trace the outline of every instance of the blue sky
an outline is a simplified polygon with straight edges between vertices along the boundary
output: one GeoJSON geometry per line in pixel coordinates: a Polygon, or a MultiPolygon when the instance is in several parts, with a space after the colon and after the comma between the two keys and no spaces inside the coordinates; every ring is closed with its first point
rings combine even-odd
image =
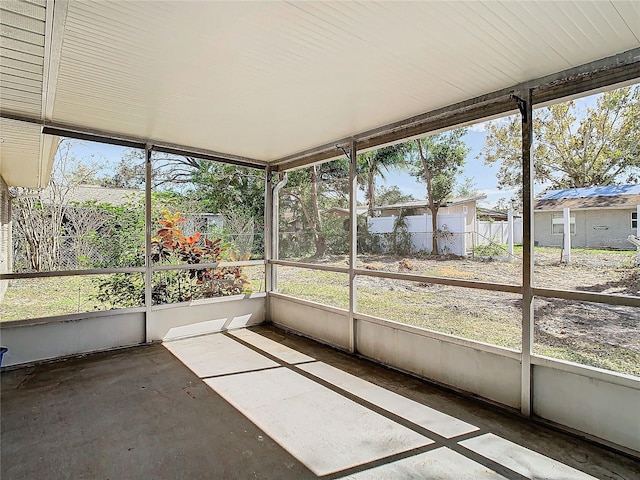
{"type": "MultiPolygon", "coordinates": [[[[480,202],[483,206],[492,206],[502,197],[511,197],[511,192],[498,190],[496,175],[500,165],[485,166],[482,159],[476,158],[480,153],[484,145],[486,134],[483,123],[472,126],[464,138],[466,145],[472,149],[467,156],[463,172],[459,179],[461,183],[465,177],[472,178],[481,194],[487,195],[486,199],[480,202]]],[[[426,191],[423,183],[416,182],[414,178],[406,173],[398,172],[390,172],[385,175],[385,181],[380,183],[388,186],[396,185],[406,194],[411,194],[417,199],[424,199],[426,191]]]]}

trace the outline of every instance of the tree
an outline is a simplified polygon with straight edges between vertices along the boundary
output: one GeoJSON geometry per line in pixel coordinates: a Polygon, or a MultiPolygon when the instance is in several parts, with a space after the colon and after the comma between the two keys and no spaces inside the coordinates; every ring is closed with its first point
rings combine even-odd
{"type": "MultiPolygon", "coordinates": [[[[637,182],[640,176],[640,86],[634,86],[606,92],[597,99],[595,107],[580,112],[574,101],[552,105],[535,112],[533,128],[534,132],[533,150],[535,182],[553,189],[575,188],[637,182]]],[[[520,204],[522,199],[521,148],[520,116],[514,116],[508,121],[500,120],[488,123],[486,144],[478,157],[483,157],[486,165],[499,163],[498,188],[505,189],[517,188],[520,204]]]]}
{"type": "Polygon", "coordinates": [[[409,202],[417,200],[410,194],[405,194],[400,190],[398,186],[394,185],[389,187],[381,186],[376,188],[376,197],[377,206],[392,205],[398,203],[409,202]]]}
{"type": "MultiPolygon", "coordinates": [[[[193,173],[205,165],[211,162],[187,156],[180,156],[154,152],[152,159],[152,187],[157,188],[165,185],[187,184],[193,182],[193,173]]],[[[109,188],[126,188],[143,189],[145,182],[145,151],[138,149],[131,149],[123,154],[119,162],[115,167],[113,174],[104,175],[96,179],[92,183],[109,188]]]]}
{"type": "Polygon", "coordinates": [[[463,197],[471,197],[476,196],[480,194],[480,190],[477,188],[477,184],[473,178],[469,177],[464,177],[463,181],[457,184],[455,190],[456,196],[463,197]]]}
{"type": "Polygon", "coordinates": [[[348,191],[349,163],[347,159],[343,158],[329,162],[290,172],[288,176],[288,181],[280,194],[281,203],[283,207],[281,213],[287,212],[293,215],[289,221],[294,225],[298,223],[302,225],[304,230],[310,234],[313,241],[314,257],[324,256],[327,250],[327,246],[324,229],[324,223],[320,212],[333,207],[346,207],[348,203],[348,191]]]}
{"type": "Polygon", "coordinates": [[[380,177],[384,180],[384,173],[394,169],[402,169],[407,167],[407,162],[405,158],[406,153],[410,150],[409,144],[401,143],[360,154],[357,158],[357,172],[358,176],[357,181],[360,187],[365,193],[368,205],[368,215],[373,218],[376,204],[376,178],[380,177]]]}
{"type": "Polygon", "coordinates": [[[427,197],[432,220],[432,253],[438,255],[437,232],[437,214],[441,203],[451,195],[455,184],[455,178],[460,172],[470,148],[467,147],[462,138],[467,132],[466,127],[456,130],[416,140],[414,146],[417,156],[413,163],[412,175],[425,182],[427,197]]]}
{"type": "MultiPolygon", "coordinates": [[[[264,214],[264,197],[265,179],[263,170],[238,166],[191,157],[154,153],[152,160],[152,187],[154,194],[154,205],[162,203],[159,207],[176,210],[192,214],[204,212],[223,215],[225,219],[224,231],[220,232],[225,238],[240,242],[235,246],[244,252],[246,248],[255,254],[262,255],[263,247],[263,237],[253,232],[263,232],[264,214]]],[[[113,174],[102,178],[100,184],[107,187],[144,188],[144,151],[133,149],[123,155],[113,174]]]]}
{"type": "Polygon", "coordinates": [[[73,154],[74,143],[68,140],[63,140],[58,147],[49,182],[46,188],[41,192],[23,188],[15,188],[12,195],[16,197],[12,215],[18,239],[24,249],[29,269],[37,271],[48,270],[54,270],[60,268],[60,241],[65,232],[65,223],[70,206],[69,197],[74,188],[94,177],[99,167],[78,160],[73,154]]]}

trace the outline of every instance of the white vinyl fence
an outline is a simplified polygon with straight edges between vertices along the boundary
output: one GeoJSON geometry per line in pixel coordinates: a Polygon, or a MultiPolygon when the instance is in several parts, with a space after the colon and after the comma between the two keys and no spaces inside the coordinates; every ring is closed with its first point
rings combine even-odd
{"type": "MultiPolygon", "coordinates": [[[[467,247],[471,245],[470,238],[471,233],[465,231],[465,215],[437,215],[437,225],[439,232],[438,247],[440,254],[451,254],[463,256],[467,254],[467,247]]],[[[404,217],[405,232],[409,235],[411,243],[411,249],[413,253],[422,252],[430,253],[432,249],[432,232],[431,215],[424,215],[408,216],[404,217]]],[[[396,222],[396,215],[387,217],[368,217],[368,228],[370,234],[379,236],[381,245],[388,250],[391,241],[389,235],[394,234],[398,235],[399,229],[393,230],[396,222]]]]}
{"type": "MultiPolygon", "coordinates": [[[[477,233],[475,241],[475,245],[488,245],[492,243],[503,244],[509,244],[509,230],[507,221],[477,221],[477,233]]],[[[513,244],[522,244],[523,232],[523,222],[521,217],[519,218],[514,218],[514,222],[513,229],[514,237],[513,244]]]]}

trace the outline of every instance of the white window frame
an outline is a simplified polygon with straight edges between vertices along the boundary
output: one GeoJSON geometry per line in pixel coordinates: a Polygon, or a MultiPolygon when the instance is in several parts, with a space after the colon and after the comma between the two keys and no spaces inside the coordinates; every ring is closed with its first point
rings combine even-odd
{"type": "MultiPolygon", "coordinates": [[[[560,213],[552,213],[551,222],[551,235],[563,235],[564,231],[564,215],[561,211],[560,213]]],[[[571,213],[570,216],[570,229],[571,235],[575,235],[576,231],[575,214],[571,213]]]]}
{"type": "Polygon", "coordinates": [[[638,213],[637,211],[633,211],[632,213],[631,211],[631,228],[633,229],[637,229],[638,227],[638,213]]]}

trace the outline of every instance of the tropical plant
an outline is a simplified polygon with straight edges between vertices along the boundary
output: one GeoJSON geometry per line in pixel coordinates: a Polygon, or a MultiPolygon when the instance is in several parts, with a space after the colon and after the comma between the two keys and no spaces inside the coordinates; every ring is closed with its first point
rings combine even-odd
{"type": "MultiPolygon", "coordinates": [[[[247,277],[240,266],[209,266],[200,268],[168,270],[154,273],[152,299],[153,304],[175,303],[200,299],[249,293],[247,277]]],[[[239,255],[236,251],[227,248],[220,238],[210,240],[198,232],[190,236],[184,235],[180,227],[186,220],[180,213],[164,210],[159,221],[160,227],[152,237],[151,263],[172,265],[187,264],[191,265],[216,264],[225,261],[247,261],[250,254],[239,255]]],[[[116,274],[97,281],[97,293],[94,299],[118,308],[137,306],[144,304],[144,283],[139,276],[127,274],[116,274]]]]}
{"type": "MultiPolygon", "coordinates": [[[[227,251],[220,238],[213,240],[208,239],[198,232],[191,236],[184,236],[179,226],[187,220],[178,212],[172,213],[165,210],[159,220],[161,227],[152,238],[151,244],[152,248],[151,259],[153,263],[178,263],[198,265],[204,263],[218,263],[223,260],[223,256],[230,261],[247,260],[250,254],[248,253],[241,257],[234,251],[227,251]]],[[[230,267],[211,267],[187,270],[177,270],[172,277],[164,276],[159,282],[154,282],[153,293],[155,303],[167,303],[175,301],[186,301],[202,298],[233,295],[244,293],[249,282],[239,266],[230,267]],[[172,290],[169,280],[177,286],[177,290],[172,290]]]]}
{"type": "Polygon", "coordinates": [[[368,216],[374,217],[374,209],[377,205],[376,200],[376,179],[379,177],[384,180],[384,173],[393,170],[397,170],[406,169],[408,164],[405,155],[412,149],[408,143],[403,143],[381,148],[372,151],[359,154],[357,158],[357,181],[360,187],[365,193],[368,205],[368,216]]]}

